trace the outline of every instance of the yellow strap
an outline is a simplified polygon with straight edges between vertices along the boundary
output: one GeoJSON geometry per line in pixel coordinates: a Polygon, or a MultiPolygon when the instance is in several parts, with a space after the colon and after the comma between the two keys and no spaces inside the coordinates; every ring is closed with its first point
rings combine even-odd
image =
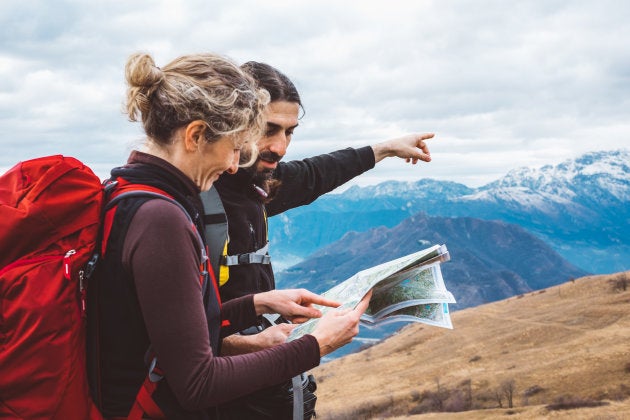
{"type": "MultiPolygon", "coordinates": [[[[221,264],[219,270],[219,286],[223,286],[229,279],[229,267],[225,265],[221,264]]],[[[228,241],[226,240],[225,244],[223,249],[222,256],[226,256],[227,254],[228,241]]]]}

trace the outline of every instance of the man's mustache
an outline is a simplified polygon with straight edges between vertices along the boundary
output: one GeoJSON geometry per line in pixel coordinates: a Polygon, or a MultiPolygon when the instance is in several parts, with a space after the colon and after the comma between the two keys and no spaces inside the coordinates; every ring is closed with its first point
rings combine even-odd
{"type": "Polygon", "coordinates": [[[283,157],[274,152],[267,150],[263,151],[261,151],[258,156],[259,159],[272,163],[279,162],[282,158],[283,157]]]}

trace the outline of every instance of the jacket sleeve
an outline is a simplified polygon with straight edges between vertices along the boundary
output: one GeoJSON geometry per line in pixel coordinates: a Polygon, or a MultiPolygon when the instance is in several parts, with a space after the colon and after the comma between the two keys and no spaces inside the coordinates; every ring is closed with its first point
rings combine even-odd
{"type": "Polygon", "coordinates": [[[253,294],[243,296],[233,299],[223,303],[221,312],[222,318],[228,325],[221,328],[221,337],[225,337],[254,325],[259,321],[255,311],[253,300],[253,294]]]}
{"type": "Polygon", "coordinates": [[[349,148],[309,158],[287,162],[280,162],[274,176],[282,182],[277,195],[272,201],[266,204],[267,216],[272,216],[293,208],[311,203],[320,196],[331,191],[355,177],[375,167],[375,161],[374,152],[370,146],[357,149],[349,148]]]}

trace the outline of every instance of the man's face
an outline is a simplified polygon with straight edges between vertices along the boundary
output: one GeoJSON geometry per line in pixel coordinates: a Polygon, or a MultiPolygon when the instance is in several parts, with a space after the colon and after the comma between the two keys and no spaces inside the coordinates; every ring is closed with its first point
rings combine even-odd
{"type": "Polygon", "coordinates": [[[270,103],[266,108],[265,113],[267,121],[266,130],[263,136],[256,142],[259,150],[259,155],[255,164],[256,172],[260,175],[273,172],[278,163],[286,153],[286,150],[290,142],[294,129],[298,126],[299,104],[294,102],[280,101],[276,101],[270,103]]]}

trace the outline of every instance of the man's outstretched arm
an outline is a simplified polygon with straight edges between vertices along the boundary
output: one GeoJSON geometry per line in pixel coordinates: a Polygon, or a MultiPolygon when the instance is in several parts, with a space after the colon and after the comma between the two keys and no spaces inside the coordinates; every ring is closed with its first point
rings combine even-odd
{"type": "Polygon", "coordinates": [[[322,195],[347,182],[353,178],[373,168],[376,163],[387,157],[399,157],[414,164],[421,160],[427,162],[431,160],[430,153],[425,141],[433,137],[433,132],[423,134],[410,134],[397,138],[356,149],[348,148],[304,159],[287,162],[280,162],[275,172],[275,177],[282,182],[277,196],[270,202],[266,204],[267,213],[270,217],[296,207],[309,204],[322,195]]]}

